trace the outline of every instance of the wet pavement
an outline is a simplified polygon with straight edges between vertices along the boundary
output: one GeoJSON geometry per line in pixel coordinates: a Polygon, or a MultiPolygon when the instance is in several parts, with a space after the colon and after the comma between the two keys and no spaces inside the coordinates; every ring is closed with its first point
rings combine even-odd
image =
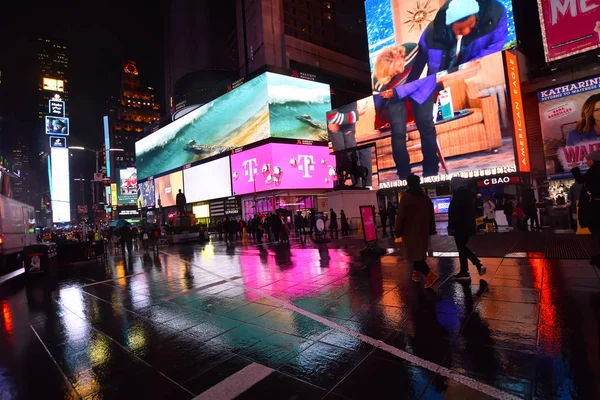
{"type": "Polygon", "coordinates": [[[454,282],[450,276],[458,268],[455,257],[430,258],[430,267],[441,276],[433,291],[411,281],[411,267],[394,252],[375,262],[358,257],[359,246],[349,245],[344,249],[297,243],[292,245],[192,244],[162,248],[159,254],[133,252],[131,257],[110,254],[105,265],[92,263],[62,269],[52,276],[26,277],[21,275],[0,284],[0,399],[195,399],[321,399],[423,398],[474,399],[501,398],[600,398],[600,276],[585,260],[552,260],[541,258],[483,258],[488,274],[480,278],[473,267],[471,282],[454,282]]]}

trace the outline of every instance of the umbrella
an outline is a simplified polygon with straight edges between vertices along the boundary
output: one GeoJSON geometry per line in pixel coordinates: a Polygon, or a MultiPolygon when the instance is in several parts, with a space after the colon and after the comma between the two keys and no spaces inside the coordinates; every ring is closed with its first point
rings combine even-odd
{"type": "Polygon", "coordinates": [[[110,227],[114,227],[119,228],[123,226],[128,226],[132,224],[128,222],[128,221],[120,219],[112,221],[109,225],[110,227]]]}

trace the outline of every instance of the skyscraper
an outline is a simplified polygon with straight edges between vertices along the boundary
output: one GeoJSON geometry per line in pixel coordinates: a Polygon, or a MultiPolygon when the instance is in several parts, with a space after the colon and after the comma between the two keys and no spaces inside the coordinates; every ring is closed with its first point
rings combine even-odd
{"type": "Polygon", "coordinates": [[[36,204],[36,200],[33,195],[32,191],[33,191],[31,180],[31,172],[29,148],[23,141],[18,141],[16,146],[14,146],[11,155],[15,170],[19,171],[21,178],[13,181],[13,195],[15,199],[24,203],[32,205],[36,204]]]}
{"type": "Polygon", "coordinates": [[[38,79],[38,89],[39,93],[38,102],[38,119],[43,120],[48,113],[48,101],[58,94],[64,102],[68,101],[68,71],[69,67],[67,51],[67,47],[50,40],[51,39],[38,38],[37,45],[38,79]]]}
{"type": "Polygon", "coordinates": [[[111,165],[117,169],[130,167],[135,165],[135,142],[141,138],[145,126],[160,120],[160,106],[156,99],[154,88],[142,84],[136,61],[128,61],[123,66],[119,98],[108,104],[110,128],[110,138],[111,148],[123,149],[123,152],[111,152],[111,165]]]}
{"type": "Polygon", "coordinates": [[[218,69],[233,69],[240,78],[259,71],[269,66],[294,70],[317,76],[317,79],[329,83],[332,89],[332,106],[340,106],[365,97],[371,94],[364,0],[241,0],[217,2],[182,0],[170,0],[166,15],[165,50],[165,87],[167,104],[172,110],[178,108],[178,100],[182,100],[190,91],[215,93],[215,97],[223,93],[222,89],[211,87],[202,71],[218,69]],[[231,51],[236,51],[236,55],[231,57],[231,51]],[[217,32],[213,26],[220,26],[217,32]]]}

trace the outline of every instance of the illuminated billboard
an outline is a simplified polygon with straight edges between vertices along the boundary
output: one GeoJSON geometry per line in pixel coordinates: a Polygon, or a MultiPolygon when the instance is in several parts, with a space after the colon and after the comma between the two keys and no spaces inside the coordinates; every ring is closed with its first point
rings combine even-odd
{"type": "Polygon", "coordinates": [[[116,207],[118,203],[117,196],[117,185],[116,183],[112,183],[110,184],[111,196],[111,205],[114,207],[116,207]]]}
{"type": "Polygon", "coordinates": [[[600,148],[600,137],[595,127],[597,110],[600,109],[600,76],[595,76],[538,92],[538,99],[547,173],[552,178],[571,178],[571,164],[576,161],[582,170],[587,170],[586,157],[589,153],[600,148]]]}
{"type": "Polygon", "coordinates": [[[240,147],[271,137],[312,140],[326,140],[327,136],[325,114],[331,107],[329,85],[267,72],[253,79],[191,112],[137,142],[136,143],[136,162],[139,178],[143,179],[240,147]]]}
{"type": "Polygon", "coordinates": [[[46,127],[46,135],[56,135],[69,136],[69,118],[55,117],[47,116],[45,117],[46,127]]]}
{"type": "Polygon", "coordinates": [[[52,217],[53,223],[71,222],[70,195],[69,155],[69,150],[65,148],[52,147],[50,151],[51,173],[51,199],[52,217]]]}
{"type": "Polygon", "coordinates": [[[234,195],[241,195],[256,192],[285,189],[331,189],[336,176],[335,171],[335,157],[329,154],[329,150],[326,146],[271,143],[231,155],[231,162],[232,178],[234,195]]]}
{"type": "Polygon", "coordinates": [[[189,168],[183,170],[185,193],[187,202],[196,202],[232,196],[231,181],[231,173],[229,157],[222,158],[189,168]]]}
{"type": "Polygon", "coordinates": [[[138,190],[136,169],[132,167],[125,169],[119,169],[119,188],[117,194],[117,200],[119,205],[136,204],[138,195],[137,192],[138,190]]]}
{"type": "Polygon", "coordinates": [[[181,170],[168,175],[160,177],[154,179],[155,191],[155,205],[165,207],[174,206],[176,203],[176,196],[181,189],[183,192],[183,175],[181,170]]]}
{"type": "MultiPolygon", "coordinates": [[[[408,83],[412,83],[425,76],[432,76],[428,80],[420,83],[421,91],[425,85],[429,94],[433,93],[435,86],[435,75],[456,69],[462,64],[516,46],[512,0],[438,0],[434,1],[412,0],[366,0],[365,8],[370,61],[374,94],[408,83]]],[[[405,90],[415,90],[411,86],[405,90]]]]}
{"type": "Polygon", "coordinates": [[[599,48],[600,42],[600,4],[589,1],[573,0],[537,0],[542,32],[542,36],[546,61],[550,62],[599,48]]]}
{"type": "Polygon", "coordinates": [[[57,92],[64,92],[64,82],[63,80],[44,77],[43,80],[43,89],[45,90],[57,92]]]}
{"type": "Polygon", "coordinates": [[[141,208],[155,207],[155,191],[154,180],[148,180],[139,184],[139,191],[138,206],[141,208]]]}
{"type": "MultiPolygon", "coordinates": [[[[443,89],[437,90],[431,99],[421,104],[411,98],[372,96],[329,112],[327,116],[331,150],[337,155],[338,172],[345,171],[360,178],[353,181],[348,179],[347,185],[365,186],[380,189],[405,186],[407,176],[412,173],[422,176],[425,183],[448,181],[454,176],[473,177],[512,173],[518,171],[515,159],[514,121],[518,117],[512,115],[509,99],[515,97],[507,89],[503,53],[497,53],[464,65],[461,70],[447,75],[440,79],[439,84],[443,89]],[[355,164],[367,169],[364,180],[355,169],[355,164]]],[[[523,171],[530,167],[527,157],[523,171]]]]}

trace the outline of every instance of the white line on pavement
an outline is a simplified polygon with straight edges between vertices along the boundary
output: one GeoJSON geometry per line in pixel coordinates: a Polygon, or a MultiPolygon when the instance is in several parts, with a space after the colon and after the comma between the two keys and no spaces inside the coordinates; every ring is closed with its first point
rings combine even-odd
{"type": "Polygon", "coordinates": [[[0,284],[1,284],[11,279],[24,273],[25,272],[24,268],[21,268],[17,270],[7,274],[0,276],[0,284]]]}
{"type": "Polygon", "coordinates": [[[254,363],[233,374],[217,384],[196,397],[192,400],[231,400],[237,397],[265,378],[273,372],[274,370],[259,364],[254,363]]]}
{"type": "Polygon", "coordinates": [[[204,268],[198,265],[182,259],[177,255],[168,253],[162,250],[161,253],[179,260],[192,266],[207,272],[222,279],[236,284],[263,297],[280,304],[285,308],[298,313],[339,331],[385,351],[407,361],[464,385],[494,398],[505,400],[521,400],[521,398],[490,385],[483,383],[444,367],[431,362],[389,345],[381,341],[366,335],[357,332],[338,324],[328,319],[312,313],[300,308],[260,290],[246,286],[242,283],[231,280],[212,271],[204,268]]]}

